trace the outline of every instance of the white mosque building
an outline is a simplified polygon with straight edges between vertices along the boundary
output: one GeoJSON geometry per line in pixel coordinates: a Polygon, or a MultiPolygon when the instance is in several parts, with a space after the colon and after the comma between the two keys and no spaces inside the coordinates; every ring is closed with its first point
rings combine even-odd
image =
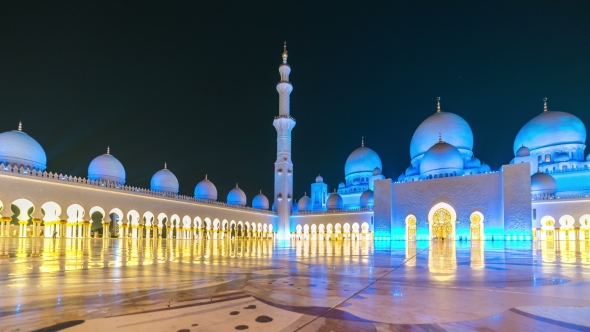
{"type": "Polygon", "coordinates": [[[277,131],[277,154],[274,171],[274,191],[270,201],[263,193],[257,193],[250,202],[238,185],[227,193],[225,200],[219,198],[217,188],[206,176],[195,187],[193,196],[180,196],[178,179],[166,165],[152,176],[149,189],[126,186],[126,169],[109,149],[90,163],[86,178],[48,172],[46,155],[41,145],[24,131],[20,123],[18,129],[0,134],[0,237],[89,237],[97,234],[92,230],[100,230],[103,237],[202,239],[232,239],[237,237],[326,240],[427,240],[431,239],[472,240],[590,239],[590,156],[585,157],[586,126],[575,116],[565,112],[548,110],[546,100],[543,111],[524,125],[514,140],[514,160],[495,171],[473,155],[474,136],[469,124],[459,115],[441,110],[440,97],[435,113],[423,121],[414,132],[410,147],[410,164],[404,173],[393,180],[382,174],[382,163],[378,154],[363,143],[350,154],[345,163],[343,180],[332,193],[319,174],[306,194],[297,201],[293,192],[294,164],[291,155],[291,133],[296,123],[290,112],[290,95],[293,89],[289,76],[291,71],[285,46],[279,70],[279,114],[272,122],[277,131]]]}

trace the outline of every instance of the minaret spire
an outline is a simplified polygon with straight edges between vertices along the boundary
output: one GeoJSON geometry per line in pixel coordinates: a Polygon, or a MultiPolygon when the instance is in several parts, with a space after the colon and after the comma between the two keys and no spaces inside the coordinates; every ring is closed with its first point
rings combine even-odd
{"type": "Polygon", "coordinates": [[[437,98],[437,113],[441,113],[440,100],[442,98],[438,97],[437,98]]]}
{"type": "Polygon", "coordinates": [[[547,101],[547,97],[546,97],[543,99],[544,103],[544,112],[547,112],[548,110],[547,101]]]}
{"type": "Polygon", "coordinates": [[[287,64],[288,54],[286,47],[286,40],[284,43],[284,50],[282,54],[283,64],[287,64]]]}

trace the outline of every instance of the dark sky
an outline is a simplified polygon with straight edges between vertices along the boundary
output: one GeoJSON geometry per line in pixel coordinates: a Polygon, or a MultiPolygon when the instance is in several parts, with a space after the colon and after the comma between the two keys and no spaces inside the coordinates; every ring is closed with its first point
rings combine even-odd
{"type": "Polygon", "coordinates": [[[148,188],[150,177],[166,163],[180,180],[182,194],[192,195],[195,184],[207,173],[218,188],[220,201],[238,181],[250,200],[260,189],[271,198],[277,135],[271,121],[278,112],[278,95],[275,89],[283,41],[287,39],[293,86],[291,114],[298,121],[293,133],[295,195],[298,199],[320,172],[332,190],[344,176],[344,163],[349,153],[360,145],[360,137],[382,157],[385,175],[395,179],[409,164],[409,144],[415,128],[436,109],[436,96],[441,96],[443,110],[459,114],[468,121],[474,133],[474,154],[495,169],[511,160],[514,136],[525,122],[542,111],[542,97],[549,97],[549,109],[571,112],[590,125],[590,1],[434,1],[354,1],[318,4],[314,1],[235,1],[201,1],[131,2],[73,1],[69,3],[6,1],[0,7],[0,131],[14,130],[22,118],[24,129],[46,149],[49,171],[86,176],[89,162],[110,145],[112,154],[124,164],[129,184],[148,188]]]}

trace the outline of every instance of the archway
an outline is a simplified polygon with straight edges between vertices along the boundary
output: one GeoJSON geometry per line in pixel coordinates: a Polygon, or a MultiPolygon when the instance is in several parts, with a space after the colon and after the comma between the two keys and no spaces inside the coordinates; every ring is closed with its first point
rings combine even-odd
{"type": "Polygon", "coordinates": [[[478,211],[474,211],[470,216],[470,228],[471,240],[484,240],[484,217],[482,213],[478,211]]]}
{"type": "Polygon", "coordinates": [[[568,215],[563,215],[559,220],[559,227],[560,225],[559,234],[559,240],[566,240],[575,239],[574,228],[573,230],[575,220],[572,216],[568,215]]]}
{"type": "Polygon", "coordinates": [[[416,235],[417,231],[416,224],[417,220],[415,216],[411,214],[407,216],[405,221],[406,225],[406,240],[408,241],[412,241],[416,240],[416,235]]]}
{"type": "Polygon", "coordinates": [[[555,221],[553,217],[551,216],[545,216],[541,218],[541,222],[542,228],[541,226],[542,235],[541,240],[550,241],[554,241],[555,239],[555,221]]]}
{"type": "Polygon", "coordinates": [[[582,240],[589,241],[590,239],[590,214],[586,214],[582,216],[581,216],[579,220],[580,226],[579,235],[579,239],[582,240]]]}
{"type": "Polygon", "coordinates": [[[439,239],[455,239],[455,231],[456,213],[453,207],[446,203],[438,203],[432,207],[428,215],[429,229],[429,238],[432,239],[434,238],[439,239]]]}

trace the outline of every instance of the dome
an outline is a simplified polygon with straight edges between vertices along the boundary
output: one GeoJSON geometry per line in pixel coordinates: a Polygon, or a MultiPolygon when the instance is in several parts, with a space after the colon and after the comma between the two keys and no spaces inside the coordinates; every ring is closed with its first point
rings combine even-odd
{"type": "Polygon", "coordinates": [[[588,154],[586,158],[586,161],[590,161],[590,154],[588,154]]]}
{"type": "Polygon", "coordinates": [[[88,177],[90,180],[94,180],[113,181],[117,183],[124,184],[126,176],[125,170],[123,166],[120,161],[110,154],[110,149],[107,149],[107,153],[99,156],[93,159],[90,164],[88,168],[88,177]]]}
{"type": "Polygon", "coordinates": [[[402,173],[398,178],[398,181],[401,182],[405,181],[406,177],[406,175],[402,173]]]}
{"type": "Polygon", "coordinates": [[[291,210],[292,214],[298,213],[299,212],[299,208],[298,203],[297,205],[296,203],[292,205],[291,210]]]}
{"type": "Polygon", "coordinates": [[[541,172],[537,172],[531,176],[531,191],[533,195],[538,194],[555,194],[557,187],[557,183],[555,179],[550,175],[546,173],[541,172]]]}
{"type": "Polygon", "coordinates": [[[343,199],[338,193],[334,192],[335,193],[330,194],[327,200],[327,208],[332,210],[341,209],[343,208],[343,199]]]}
{"type": "Polygon", "coordinates": [[[342,182],[340,182],[338,186],[339,189],[345,188],[345,184],[342,182]]]}
{"type": "Polygon", "coordinates": [[[481,161],[477,158],[473,157],[467,161],[467,168],[479,168],[481,165],[481,161]]]}
{"type": "Polygon", "coordinates": [[[516,150],[515,156],[518,157],[525,157],[530,156],[530,149],[524,145],[522,146],[516,150]]]}
{"type": "Polygon", "coordinates": [[[40,144],[34,139],[22,131],[22,127],[19,122],[19,130],[5,132],[0,134],[0,162],[6,164],[21,166],[42,171],[46,169],[46,163],[47,159],[44,151],[40,144]]]}
{"type": "Polygon", "coordinates": [[[405,175],[410,176],[417,175],[419,174],[419,170],[415,167],[411,165],[406,169],[405,174],[405,175]]]}
{"type": "Polygon", "coordinates": [[[166,168],[166,163],[164,169],[160,170],[153,175],[150,186],[151,190],[156,191],[160,191],[178,193],[179,189],[179,183],[175,175],[171,171],[166,168]]]}
{"type": "Polygon", "coordinates": [[[205,179],[198,183],[195,188],[194,193],[194,197],[200,199],[217,200],[217,196],[218,196],[217,190],[215,186],[212,182],[208,180],[206,175],[205,179]]]}
{"type": "Polygon", "coordinates": [[[557,162],[563,162],[567,161],[571,159],[569,154],[565,152],[560,152],[562,153],[558,153],[554,158],[554,161],[557,162]]]}
{"type": "Polygon", "coordinates": [[[376,167],[381,169],[382,167],[381,159],[380,158],[375,151],[365,146],[361,146],[352,152],[347,159],[345,165],[345,175],[348,176],[348,175],[360,172],[373,172],[376,167]]]}
{"type": "Polygon", "coordinates": [[[256,209],[260,209],[267,210],[269,209],[269,201],[267,197],[263,194],[260,192],[259,194],[255,196],[252,202],[252,207],[256,209]]]}
{"type": "Polygon", "coordinates": [[[312,209],[312,202],[310,198],[306,195],[305,195],[299,200],[298,205],[298,207],[299,211],[311,211],[312,209]]]}
{"type": "Polygon", "coordinates": [[[527,147],[532,151],[540,148],[565,144],[585,144],[586,136],[586,130],[584,125],[579,118],[569,113],[557,111],[545,111],[526,123],[518,133],[514,142],[514,146],[515,155],[519,148],[523,146],[527,147]]]}
{"type": "Polygon", "coordinates": [[[247,199],[245,193],[239,188],[237,184],[236,183],[236,187],[234,188],[228,193],[227,198],[227,202],[228,204],[245,206],[247,201],[247,199]]]}
{"type": "Polygon", "coordinates": [[[323,183],[323,178],[319,175],[318,175],[315,180],[316,183],[323,183]]]}
{"type": "Polygon", "coordinates": [[[438,141],[439,134],[450,144],[461,150],[465,150],[472,151],[473,145],[473,135],[470,127],[466,121],[461,117],[453,113],[443,112],[437,112],[426,119],[420,124],[414,133],[411,141],[410,152],[411,158],[413,159],[426,153],[433,144],[438,141]]]}
{"type": "Polygon", "coordinates": [[[487,173],[491,172],[490,166],[484,163],[480,166],[479,170],[480,168],[480,173],[487,173]]]}
{"type": "Polygon", "coordinates": [[[360,197],[360,204],[361,208],[363,208],[370,207],[374,205],[374,193],[372,190],[368,189],[369,190],[364,191],[360,197]]]}
{"type": "Polygon", "coordinates": [[[420,164],[420,172],[421,174],[442,172],[462,171],[464,163],[462,155],[457,148],[450,144],[445,142],[440,141],[432,146],[424,155],[420,164]]]}
{"type": "Polygon", "coordinates": [[[373,176],[376,176],[381,175],[381,169],[379,167],[375,167],[375,169],[373,171],[373,176]]]}

